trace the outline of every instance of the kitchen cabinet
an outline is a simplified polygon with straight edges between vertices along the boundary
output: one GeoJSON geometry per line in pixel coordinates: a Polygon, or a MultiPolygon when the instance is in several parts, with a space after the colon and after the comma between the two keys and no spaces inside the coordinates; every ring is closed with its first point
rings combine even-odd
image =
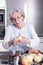
{"type": "Polygon", "coordinates": [[[8,52],[0,52],[0,64],[8,64],[9,62],[9,56],[8,52]]]}

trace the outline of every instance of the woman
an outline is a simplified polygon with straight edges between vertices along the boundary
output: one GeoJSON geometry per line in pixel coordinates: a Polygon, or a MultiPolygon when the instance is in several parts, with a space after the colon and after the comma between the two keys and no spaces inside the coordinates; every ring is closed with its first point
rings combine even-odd
{"type": "Polygon", "coordinates": [[[39,39],[37,35],[33,26],[32,27],[32,23],[31,25],[30,23],[26,21],[27,22],[24,22],[25,16],[23,11],[19,9],[17,10],[18,9],[14,9],[10,14],[10,19],[13,24],[12,24],[7,27],[5,35],[4,40],[3,46],[7,49],[13,51],[11,52],[20,51],[24,52],[29,49],[29,47],[33,48],[37,47],[39,43],[39,39]]]}

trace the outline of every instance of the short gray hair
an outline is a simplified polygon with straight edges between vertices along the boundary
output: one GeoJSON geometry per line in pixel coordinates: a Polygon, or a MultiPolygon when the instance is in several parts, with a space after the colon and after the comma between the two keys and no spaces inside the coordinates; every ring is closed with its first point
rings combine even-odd
{"type": "Polygon", "coordinates": [[[16,12],[20,13],[23,17],[24,19],[25,17],[25,15],[23,11],[21,10],[23,9],[15,9],[15,8],[10,12],[9,16],[10,14],[10,17],[11,21],[13,17],[12,16],[13,13],[16,12]]]}

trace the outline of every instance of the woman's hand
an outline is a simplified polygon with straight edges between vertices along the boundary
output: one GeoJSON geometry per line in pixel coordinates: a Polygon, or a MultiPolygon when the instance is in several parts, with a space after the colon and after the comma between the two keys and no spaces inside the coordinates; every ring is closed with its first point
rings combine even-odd
{"type": "Polygon", "coordinates": [[[19,43],[18,38],[20,37],[17,37],[12,40],[8,42],[9,48],[11,45],[15,45],[19,43]]]}
{"type": "Polygon", "coordinates": [[[19,36],[17,37],[13,40],[13,44],[15,45],[20,43],[24,43],[31,44],[31,41],[26,37],[19,36]]]}
{"type": "Polygon", "coordinates": [[[15,45],[21,43],[19,42],[23,40],[20,40],[23,38],[21,36],[17,36],[17,37],[13,39],[13,44],[15,45]]]}
{"type": "Polygon", "coordinates": [[[32,44],[31,43],[31,41],[26,37],[19,37],[18,41],[22,43],[32,44]]]}
{"type": "Polygon", "coordinates": [[[15,45],[19,43],[18,38],[19,37],[17,37],[13,39],[13,44],[15,45]]]}

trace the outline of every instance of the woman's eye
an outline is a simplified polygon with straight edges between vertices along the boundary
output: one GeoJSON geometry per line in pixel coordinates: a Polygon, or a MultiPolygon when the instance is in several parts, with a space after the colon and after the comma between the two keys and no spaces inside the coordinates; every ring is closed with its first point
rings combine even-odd
{"type": "Polygon", "coordinates": [[[21,17],[16,17],[19,18],[21,17]]]}

